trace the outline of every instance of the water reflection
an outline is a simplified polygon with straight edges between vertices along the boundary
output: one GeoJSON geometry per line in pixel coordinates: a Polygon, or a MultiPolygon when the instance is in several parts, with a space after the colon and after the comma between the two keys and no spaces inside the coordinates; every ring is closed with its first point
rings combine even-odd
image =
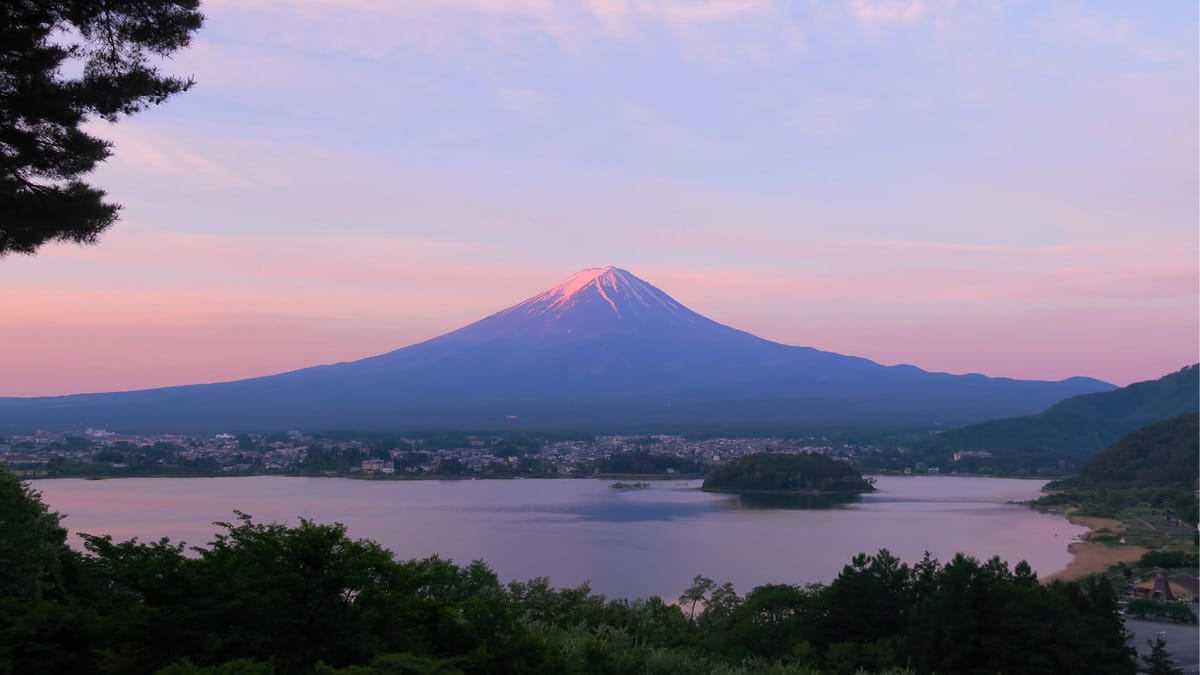
{"type": "Polygon", "coordinates": [[[325,478],[248,477],[203,479],[52,480],[35,482],[51,509],[67,514],[64,524],[72,531],[149,539],[165,536],[195,544],[211,542],[215,520],[230,520],[232,508],[252,514],[257,522],[296,522],[299,517],[346,524],[352,537],[374,539],[404,560],[437,554],[460,563],[482,558],[506,581],[548,575],[556,586],[574,586],[589,580],[595,590],[613,597],[677,596],[697,574],[732,583],[743,593],[758,584],[828,582],[853,555],[885,548],[907,561],[919,560],[925,550],[946,561],[959,551],[984,560],[998,554],[1009,562],[1025,559],[1042,575],[1058,571],[1068,562],[1067,543],[1084,528],[1007,502],[1035,497],[1043,482],[951,477],[879,478],[879,492],[861,496],[767,495],[742,496],[702,492],[699,481],[652,482],[646,489],[615,490],[601,480],[485,481],[368,481],[325,478]]]}
{"type": "MultiPolygon", "coordinates": [[[[563,518],[608,523],[663,522],[707,516],[715,513],[744,507],[735,495],[715,495],[692,488],[665,488],[644,493],[601,493],[590,495],[591,499],[584,501],[541,503],[526,503],[506,505],[452,505],[441,509],[463,512],[522,515],[526,521],[557,521],[563,518]]],[[[785,505],[773,507],[765,506],[760,508],[797,508],[785,505]]]]}
{"type": "Polygon", "coordinates": [[[773,494],[760,493],[738,495],[738,501],[741,507],[747,509],[830,509],[853,503],[857,503],[862,501],[861,495],[852,493],[846,494],[773,494]]]}

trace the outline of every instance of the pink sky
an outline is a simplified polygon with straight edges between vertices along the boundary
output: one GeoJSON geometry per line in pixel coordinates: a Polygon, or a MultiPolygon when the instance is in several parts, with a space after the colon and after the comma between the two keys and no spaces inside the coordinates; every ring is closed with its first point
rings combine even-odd
{"type": "Polygon", "coordinates": [[[116,126],[93,126],[114,143],[115,155],[93,178],[124,206],[123,220],[94,247],[50,246],[37,256],[0,258],[0,396],[48,395],[221,381],[370,356],[439,335],[536,294],[584,267],[615,265],[629,270],[702,314],[769,339],[940,371],[1045,379],[1087,375],[1122,384],[1157,377],[1200,359],[1200,141],[1200,51],[1196,4],[971,3],[895,0],[790,4],[751,0],[697,2],[407,2],[312,0],[294,3],[206,2],[207,23],[192,48],[167,65],[199,82],[193,91],[116,126]]]}
{"type": "MultiPolygon", "coordinates": [[[[549,264],[514,267],[467,247],[362,239],[293,237],[284,243],[233,236],[158,237],[129,225],[113,233],[100,248],[55,247],[37,258],[5,261],[37,277],[25,287],[9,284],[0,304],[8,328],[0,365],[7,395],[38,395],[115,390],[234,379],[374,355],[432,337],[483,317],[556,283],[575,269],[549,264]],[[111,272],[104,287],[83,287],[103,274],[82,271],[92,265],[111,272]],[[147,289],[140,280],[157,269],[164,283],[147,289]]],[[[624,266],[709,317],[777,341],[863,356],[888,364],[911,363],[930,370],[1047,379],[1086,375],[1121,384],[1156,377],[1194,361],[1198,337],[1194,307],[1196,274],[1186,254],[1145,269],[1125,260],[1134,251],[1030,251],[960,250],[947,257],[942,246],[897,245],[893,242],[840,242],[805,247],[817,258],[803,274],[772,268],[789,265],[794,252],[762,257],[765,269],[668,264],[624,266]]]]}

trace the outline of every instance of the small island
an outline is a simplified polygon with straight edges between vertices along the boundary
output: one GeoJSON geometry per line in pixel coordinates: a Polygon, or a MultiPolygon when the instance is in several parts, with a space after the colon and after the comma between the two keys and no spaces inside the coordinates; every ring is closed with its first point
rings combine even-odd
{"type": "Polygon", "coordinates": [[[715,469],[705,479],[701,488],[706,491],[740,494],[856,494],[874,491],[873,482],[864,478],[849,464],[816,454],[755,454],[741,457],[715,469]]]}

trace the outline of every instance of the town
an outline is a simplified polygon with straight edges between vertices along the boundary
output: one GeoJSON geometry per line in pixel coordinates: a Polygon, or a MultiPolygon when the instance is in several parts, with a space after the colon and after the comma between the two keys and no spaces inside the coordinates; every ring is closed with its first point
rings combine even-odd
{"type": "MultiPolygon", "coordinates": [[[[78,477],[184,475],[242,475],[259,474],[413,478],[424,477],[580,477],[612,475],[659,475],[700,476],[713,466],[750,453],[818,453],[848,462],[874,464],[888,452],[878,446],[835,443],[818,436],[803,438],[727,438],[693,439],[677,435],[616,435],[444,432],[414,435],[345,432],[305,433],[296,430],[265,435],[224,433],[200,435],[166,434],[123,434],[101,429],[90,429],[80,432],[44,432],[0,438],[0,462],[26,477],[78,477]]],[[[919,464],[915,467],[897,467],[900,472],[937,473],[939,468],[919,464]]]]}

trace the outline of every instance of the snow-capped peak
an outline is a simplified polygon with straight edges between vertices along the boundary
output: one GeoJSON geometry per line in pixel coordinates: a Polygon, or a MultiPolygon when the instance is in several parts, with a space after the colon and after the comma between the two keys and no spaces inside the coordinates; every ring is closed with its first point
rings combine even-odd
{"type": "Polygon", "coordinates": [[[503,311],[491,317],[502,321],[535,320],[537,324],[526,324],[520,329],[515,323],[509,328],[523,331],[536,325],[538,334],[566,332],[576,336],[601,332],[643,331],[653,328],[695,326],[708,320],[689,310],[662,291],[625,270],[614,266],[606,266],[581,270],[549,289],[503,311]]]}
{"type": "Polygon", "coordinates": [[[618,319],[627,311],[640,313],[640,309],[655,305],[673,310],[684,308],[657,289],[624,270],[613,266],[582,269],[555,286],[509,309],[528,316],[554,315],[581,301],[599,301],[604,303],[618,319]]]}
{"type": "Polygon", "coordinates": [[[637,282],[636,278],[624,270],[611,266],[588,268],[574,274],[559,284],[538,295],[528,299],[522,305],[530,306],[538,314],[562,308],[568,305],[587,289],[594,289],[607,303],[615,314],[620,316],[621,312],[610,296],[605,292],[605,288],[616,290],[622,286],[637,282]]]}
{"type": "Polygon", "coordinates": [[[693,312],[654,286],[618,267],[606,266],[581,270],[543,292],[439,339],[462,342],[531,339],[542,345],[557,341],[578,341],[605,335],[698,335],[697,331],[737,332],[693,312]]]}
{"type": "Polygon", "coordinates": [[[531,299],[552,300],[553,303],[563,303],[590,285],[594,285],[598,288],[604,285],[615,287],[617,283],[617,275],[625,273],[623,271],[611,266],[588,268],[574,274],[559,284],[531,299]]]}

